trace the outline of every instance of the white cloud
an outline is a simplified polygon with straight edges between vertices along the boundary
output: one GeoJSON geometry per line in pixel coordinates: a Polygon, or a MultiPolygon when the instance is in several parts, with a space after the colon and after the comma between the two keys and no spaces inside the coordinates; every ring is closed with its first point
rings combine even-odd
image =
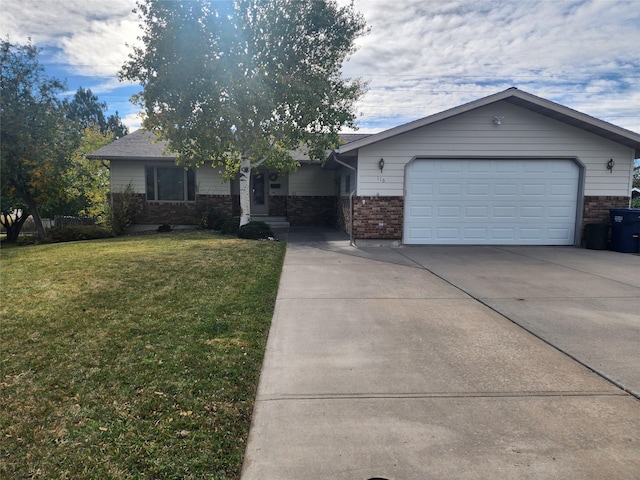
{"type": "Polygon", "coordinates": [[[360,48],[344,67],[345,75],[370,79],[369,91],[360,104],[363,115],[361,121],[365,126],[370,119],[388,118],[390,123],[418,118],[514,86],[575,108],[581,106],[598,107],[585,112],[630,129],[640,130],[635,93],[640,90],[640,59],[637,53],[640,46],[640,4],[639,0],[545,1],[496,2],[482,1],[435,1],[405,0],[401,4],[378,0],[357,0],[354,6],[364,14],[372,33],[359,41],[360,48]],[[630,103],[619,102],[618,98],[627,98],[630,103]]]}
{"type": "MultiPolygon", "coordinates": [[[[355,0],[355,10],[362,12],[372,32],[358,41],[360,48],[344,66],[344,75],[371,80],[368,92],[359,104],[361,125],[368,131],[386,128],[459,105],[514,86],[634,131],[640,131],[640,97],[640,0],[529,0],[498,2],[490,0],[355,0]]],[[[1,0],[2,34],[10,34],[10,41],[24,43],[30,36],[36,45],[57,49],[55,61],[65,67],[66,75],[91,78],[91,89],[126,118],[136,115],[137,107],[126,104],[133,90],[116,82],[116,75],[130,51],[126,44],[133,44],[140,33],[134,0],[1,0]]],[[[344,5],[350,0],[338,0],[344,5]]]]}
{"type": "Polygon", "coordinates": [[[136,0],[88,1],[84,0],[2,0],[2,29],[12,42],[26,43],[29,38],[38,47],[49,47],[58,49],[54,61],[70,73],[87,76],[115,76],[127,57],[129,50],[126,44],[135,44],[139,32],[137,15],[132,12],[136,0]]]}
{"type": "Polygon", "coordinates": [[[130,113],[126,115],[126,116],[122,118],[123,123],[128,127],[130,133],[141,128],[142,118],[141,113],[137,113],[133,112],[135,113],[130,113]]]}

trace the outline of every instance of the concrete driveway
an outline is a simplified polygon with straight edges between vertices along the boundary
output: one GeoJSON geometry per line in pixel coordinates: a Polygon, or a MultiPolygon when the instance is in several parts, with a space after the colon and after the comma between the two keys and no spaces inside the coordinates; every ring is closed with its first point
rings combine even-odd
{"type": "Polygon", "coordinates": [[[242,479],[345,479],[527,478],[564,479],[636,478],[640,467],[640,402],[600,375],[604,375],[631,390],[638,391],[639,367],[640,257],[568,248],[422,247],[352,249],[340,234],[292,229],[261,377],[242,479]],[[524,325],[533,335],[514,322],[524,325]]]}
{"type": "Polygon", "coordinates": [[[395,251],[439,276],[506,317],[640,398],[640,256],[570,247],[405,247],[395,251]]]}

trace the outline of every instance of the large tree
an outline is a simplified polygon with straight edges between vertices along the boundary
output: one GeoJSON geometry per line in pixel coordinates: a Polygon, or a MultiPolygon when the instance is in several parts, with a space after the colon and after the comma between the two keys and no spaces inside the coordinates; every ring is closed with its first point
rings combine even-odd
{"type": "Polygon", "coordinates": [[[147,111],[143,126],[168,142],[168,148],[176,153],[179,164],[196,166],[211,160],[215,168],[223,168],[228,178],[239,176],[242,226],[250,220],[250,170],[260,165],[281,170],[293,166],[290,150],[306,144],[312,158],[321,159],[327,150],[338,145],[338,132],[344,126],[355,127],[355,102],[364,92],[364,83],[358,79],[350,80],[342,77],[341,68],[344,61],[354,50],[354,41],[367,30],[363,17],[354,11],[353,4],[340,8],[334,0],[239,0],[231,1],[145,0],[138,3],[137,11],[143,22],[142,48],[135,48],[121,71],[121,78],[139,81],[144,89],[135,99],[147,111]]]}
{"type": "Polygon", "coordinates": [[[113,115],[106,116],[105,113],[108,107],[106,102],[101,102],[97,96],[89,89],[79,87],[71,101],[65,102],[68,118],[78,123],[82,129],[89,128],[98,127],[100,132],[106,136],[110,134],[116,139],[120,138],[128,134],[128,129],[123,123],[117,111],[113,115]]]}
{"type": "MultiPolygon", "coordinates": [[[[59,80],[47,77],[37,57],[38,49],[31,44],[19,45],[3,40],[0,49],[1,70],[0,79],[1,88],[0,97],[1,162],[2,218],[6,221],[21,215],[12,225],[21,227],[27,213],[33,216],[38,236],[45,237],[45,232],[39,212],[40,205],[64,195],[64,182],[59,181],[70,166],[71,154],[78,145],[81,137],[81,132],[76,125],[66,117],[64,103],[58,95],[64,91],[64,86],[59,80]]],[[[12,228],[7,240],[15,240],[20,230],[12,228]]]]}

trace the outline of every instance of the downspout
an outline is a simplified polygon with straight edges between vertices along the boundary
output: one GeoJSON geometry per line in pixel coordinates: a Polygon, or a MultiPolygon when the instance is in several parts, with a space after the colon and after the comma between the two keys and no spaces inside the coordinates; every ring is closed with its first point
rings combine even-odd
{"type": "Polygon", "coordinates": [[[353,198],[355,194],[356,190],[357,180],[357,169],[345,163],[340,160],[334,155],[334,160],[339,164],[351,170],[355,173],[354,184],[353,190],[350,193],[349,197],[350,219],[349,225],[350,235],[350,246],[355,247],[353,229],[353,221],[354,211],[353,198]]]}

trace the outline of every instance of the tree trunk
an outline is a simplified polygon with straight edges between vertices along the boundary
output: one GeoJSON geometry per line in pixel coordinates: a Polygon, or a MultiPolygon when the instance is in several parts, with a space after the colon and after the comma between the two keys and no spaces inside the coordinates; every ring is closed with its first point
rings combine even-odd
{"type": "Polygon", "coordinates": [[[28,198],[25,198],[28,208],[33,218],[36,230],[36,234],[39,239],[44,240],[46,236],[46,234],[42,220],[41,216],[40,216],[36,202],[29,196],[28,198]]]}
{"type": "Polygon", "coordinates": [[[239,176],[240,202],[240,227],[250,222],[251,196],[251,161],[246,157],[242,155],[239,176]]]}
{"type": "Polygon", "coordinates": [[[4,227],[6,231],[6,241],[9,243],[15,243],[24,224],[26,220],[27,216],[24,211],[20,211],[19,215],[17,209],[15,214],[8,213],[4,214],[3,212],[3,218],[0,222],[4,227]]]}

